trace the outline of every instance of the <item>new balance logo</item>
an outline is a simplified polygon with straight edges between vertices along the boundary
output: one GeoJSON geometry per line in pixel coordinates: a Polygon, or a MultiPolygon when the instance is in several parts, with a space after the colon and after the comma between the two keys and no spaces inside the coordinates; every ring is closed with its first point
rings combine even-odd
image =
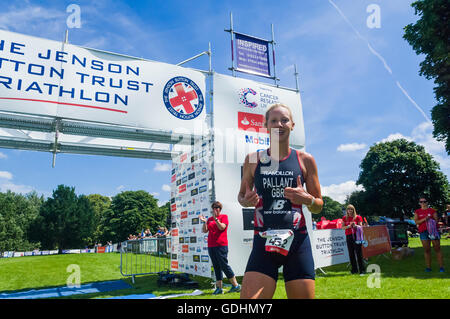
{"type": "Polygon", "coordinates": [[[270,210],[282,210],[284,207],[286,200],[274,200],[271,205],[270,210]]]}

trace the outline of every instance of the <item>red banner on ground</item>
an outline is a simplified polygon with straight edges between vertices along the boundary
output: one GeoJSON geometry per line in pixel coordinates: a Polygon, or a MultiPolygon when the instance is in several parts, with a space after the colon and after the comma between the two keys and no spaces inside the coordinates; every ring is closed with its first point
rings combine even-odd
{"type": "Polygon", "coordinates": [[[104,246],[102,247],[97,247],[97,253],[105,253],[106,247],[104,246]]]}
{"type": "Polygon", "coordinates": [[[391,246],[390,239],[387,227],[384,225],[365,227],[363,229],[364,238],[368,243],[367,247],[362,246],[363,257],[367,258],[385,253],[391,251],[391,246]]]}

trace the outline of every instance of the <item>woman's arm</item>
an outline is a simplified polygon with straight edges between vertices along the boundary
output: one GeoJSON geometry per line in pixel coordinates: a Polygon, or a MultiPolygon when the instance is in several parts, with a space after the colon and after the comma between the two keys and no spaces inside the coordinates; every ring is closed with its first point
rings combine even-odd
{"type": "Polygon", "coordinates": [[[415,220],[416,225],[420,225],[421,224],[427,220],[428,216],[422,219],[419,219],[417,214],[415,212],[414,218],[414,222],[415,220]]]}
{"type": "Polygon", "coordinates": [[[258,194],[253,190],[254,186],[254,170],[257,163],[257,153],[251,153],[246,156],[243,167],[243,176],[241,182],[240,189],[238,195],[238,202],[244,207],[252,207],[256,206],[259,200],[258,194]]]}
{"type": "Polygon", "coordinates": [[[307,153],[300,153],[305,169],[304,174],[306,190],[303,187],[300,180],[300,176],[298,176],[296,188],[286,187],[284,193],[286,198],[296,205],[307,205],[310,212],[315,214],[320,213],[323,207],[323,203],[318,175],[317,166],[313,157],[313,156],[307,153]]]}
{"type": "Polygon", "coordinates": [[[216,216],[215,219],[214,219],[219,230],[222,231],[226,229],[227,225],[227,224],[220,222],[220,221],[216,216]]]}

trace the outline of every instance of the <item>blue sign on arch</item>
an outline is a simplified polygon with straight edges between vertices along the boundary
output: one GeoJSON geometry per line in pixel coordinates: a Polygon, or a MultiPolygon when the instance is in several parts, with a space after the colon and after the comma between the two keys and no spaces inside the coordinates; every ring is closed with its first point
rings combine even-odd
{"type": "Polygon", "coordinates": [[[239,33],[235,32],[236,54],[236,65],[238,70],[251,73],[258,75],[266,76],[270,77],[269,48],[269,43],[268,41],[252,37],[239,33]]]}

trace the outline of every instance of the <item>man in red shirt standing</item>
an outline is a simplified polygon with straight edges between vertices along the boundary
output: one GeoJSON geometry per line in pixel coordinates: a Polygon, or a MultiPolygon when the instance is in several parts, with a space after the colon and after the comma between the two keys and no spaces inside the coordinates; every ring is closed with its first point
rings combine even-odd
{"type": "Polygon", "coordinates": [[[227,236],[228,220],[228,216],[224,214],[221,214],[222,206],[220,202],[216,201],[212,204],[213,216],[207,219],[200,214],[199,218],[203,223],[202,231],[208,234],[208,251],[214,270],[216,278],[216,289],[212,294],[222,294],[223,292],[222,286],[223,272],[230,281],[233,287],[230,290],[230,292],[239,292],[241,287],[237,282],[234,273],[228,263],[227,254],[228,256],[228,241],[227,236]]]}
{"type": "Polygon", "coordinates": [[[427,199],[424,197],[420,197],[419,202],[421,208],[416,210],[414,214],[414,219],[418,228],[422,245],[424,249],[424,254],[426,266],[425,272],[431,272],[431,242],[435,251],[440,268],[440,272],[444,272],[443,261],[442,255],[440,247],[440,238],[438,237],[432,240],[429,237],[429,233],[427,227],[427,221],[431,218],[438,222],[437,212],[433,208],[429,208],[427,199]]]}

